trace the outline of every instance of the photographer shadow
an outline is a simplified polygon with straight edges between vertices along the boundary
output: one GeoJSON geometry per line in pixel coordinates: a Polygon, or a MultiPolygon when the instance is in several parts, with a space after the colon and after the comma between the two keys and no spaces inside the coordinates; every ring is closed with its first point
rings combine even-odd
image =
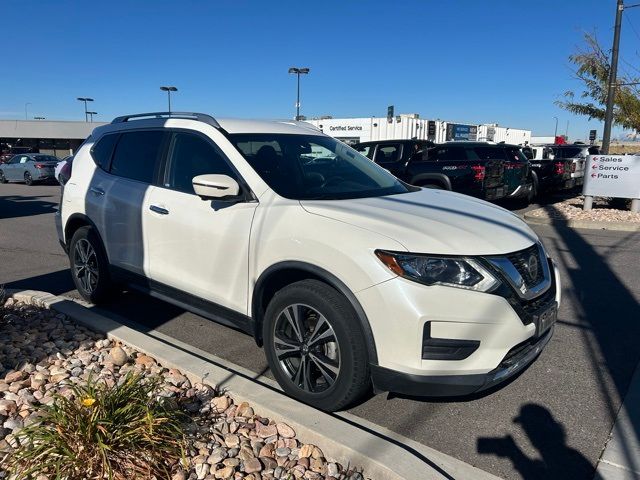
{"type": "Polygon", "coordinates": [[[539,458],[532,458],[518,446],[513,436],[507,435],[503,437],[481,438],[477,439],[477,450],[479,454],[489,454],[510,459],[516,469],[524,480],[545,479],[593,479],[594,467],[580,452],[566,445],[566,435],[564,426],[555,420],[548,409],[540,405],[534,404],[527,404],[521,407],[520,414],[513,420],[523,431],[527,436],[531,444],[539,453],[539,458]]]}

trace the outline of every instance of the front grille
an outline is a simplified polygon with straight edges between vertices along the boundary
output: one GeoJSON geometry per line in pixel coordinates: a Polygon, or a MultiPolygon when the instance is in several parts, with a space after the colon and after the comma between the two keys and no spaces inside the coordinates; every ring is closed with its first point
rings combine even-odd
{"type": "Polygon", "coordinates": [[[544,275],[542,263],[545,259],[540,258],[538,246],[534,245],[526,249],[507,255],[508,260],[511,262],[523,279],[527,288],[530,288],[539,284],[544,279],[544,275]],[[533,256],[536,260],[531,260],[533,256]]]}

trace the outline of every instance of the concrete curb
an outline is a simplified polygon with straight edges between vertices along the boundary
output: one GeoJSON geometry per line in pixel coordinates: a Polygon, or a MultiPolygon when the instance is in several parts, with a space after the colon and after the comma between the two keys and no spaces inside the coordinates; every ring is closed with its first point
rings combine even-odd
{"type": "Polygon", "coordinates": [[[499,478],[461,461],[348,414],[328,414],[303,404],[284,395],[272,381],[224,360],[152,330],[144,333],[92,311],[90,304],[33,290],[21,291],[7,290],[7,295],[19,301],[55,310],[96,331],[106,334],[108,338],[124,343],[141,352],[153,357],[166,367],[179,369],[193,382],[200,382],[228,390],[236,400],[250,402],[263,416],[290,424],[305,442],[320,445],[327,457],[346,465],[351,465],[363,468],[366,476],[377,480],[462,479],[494,480],[499,478]]]}
{"type": "Polygon", "coordinates": [[[539,225],[548,225],[563,226],[571,228],[576,228],[602,230],[625,231],[632,231],[630,232],[640,231],[640,224],[636,224],[624,222],[610,222],[600,221],[578,220],[568,220],[547,218],[543,218],[532,215],[532,212],[526,212],[524,215],[524,219],[527,223],[539,225]]]}

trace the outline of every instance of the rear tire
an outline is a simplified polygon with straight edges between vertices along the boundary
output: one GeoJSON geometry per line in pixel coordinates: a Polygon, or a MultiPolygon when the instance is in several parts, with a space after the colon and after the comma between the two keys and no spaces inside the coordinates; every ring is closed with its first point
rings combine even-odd
{"type": "Polygon", "coordinates": [[[4,184],[9,183],[4,175],[3,171],[0,171],[0,184],[4,184]]]}
{"type": "Polygon", "coordinates": [[[86,301],[96,304],[106,301],[112,292],[113,286],[110,275],[108,260],[101,242],[92,227],[85,226],[78,229],[74,234],[70,243],[69,254],[71,273],[76,288],[80,294],[86,301]]]}
{"type": "Polygon", "coordinates": [[[28,186],[32,186],[34,183],[33,179],[30,173],[29,172],[25,172],[24,177],[25,184],[28,186]]]}
{"type": "Polygon", "coordinates": [[[286,393],[299,400],[322,410],[333,411],[341,409],[353,403],[370,389],[370,376],[367,349],[358,319],[351,305],[342,294],[321,281],[309,279],[291,284],[278,292],[267,306],[263,327],[263,334],[266,356],[275,378],[286,393]]]}

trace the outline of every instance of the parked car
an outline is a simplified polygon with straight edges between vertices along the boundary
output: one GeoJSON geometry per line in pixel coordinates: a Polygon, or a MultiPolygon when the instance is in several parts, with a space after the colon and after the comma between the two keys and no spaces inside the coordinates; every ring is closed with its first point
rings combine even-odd
{"type": "Polygon", "coordinates": [[[354,145],[356,149],[406,183],[429,188],[450,190],[487,200],[496,200],[505,196],[508,188],[504,178],[504,161],[483,158],[474,151],[474,147],[481,149],[486,145],[467,142],[452,142],[436,145],[422,140],[387,140],[383,141],[365,142],[354,145]]]}
{"type": "Polygon", "coordinates": [[[575,181],[572,177],[573,163],[572,159],[555,159],[551,149],[547,146],[526,146],[522,148],[522,152],[530,160],[531,175],[534,183],[537,187],[537,191],[556,191],[569,189],[575,186],[575,181]]]}
{"type": "Polygon", "coordinates": [[[73,160],[73,155],[68,155],[58,162],[55,168],[54,173],[54,177],[63,187],[68,180],[70,176],[71,168],[71,163],[73,160]]]}
{"type": "Polygon", "coordinates": [[[23,182],[30,186],[37,182],[42,182],[54,179],[54,169],[60,159],[51,155],[35,154],[17,154],[12,157],[8,163],[0,165],[0,183],[15,182],[23,182]]]}
{"type": "Polygon", "coordinates": [[[34,153],[38,153],[38,149],[30,147],[8,147],[4,148],[0,154],[0,164],[4,163],[8,163],[8,162],[14,155],[19,154],[34,153]]]}
{"type": "Polygon", "coordinates": [[[558,272],[538,237],[520,218],[495,205],[454,192],[419,188],[406,184],[347,145],[302,122],[219,119],[204,114],[152,113],[118,117],[110,124],[97,128],[76,153],[55,221],[62,247],[68,252],[73,280],[82,298],[94,303],[105,302],[124,284],[221,323],[245,330],[264,348],[272,373],[287,394],[322,409],[336,410],[351,404],[371,389],[419,395],[462,395],[486,389],[515,375],[533,362],[552,336],[561,291],[558,272]]]}
{"type": "Polygon", "coordinates": [[[594,146],[578,143],[573,144],[554,145],[548,147],[549,151],[549,157],[556,160],[563,159],[567,159],[571,160],[571,180],[564,188],[571,188],[583,186],[587,155],[598,155],[600,151],[598,146],[594,146]]]}

